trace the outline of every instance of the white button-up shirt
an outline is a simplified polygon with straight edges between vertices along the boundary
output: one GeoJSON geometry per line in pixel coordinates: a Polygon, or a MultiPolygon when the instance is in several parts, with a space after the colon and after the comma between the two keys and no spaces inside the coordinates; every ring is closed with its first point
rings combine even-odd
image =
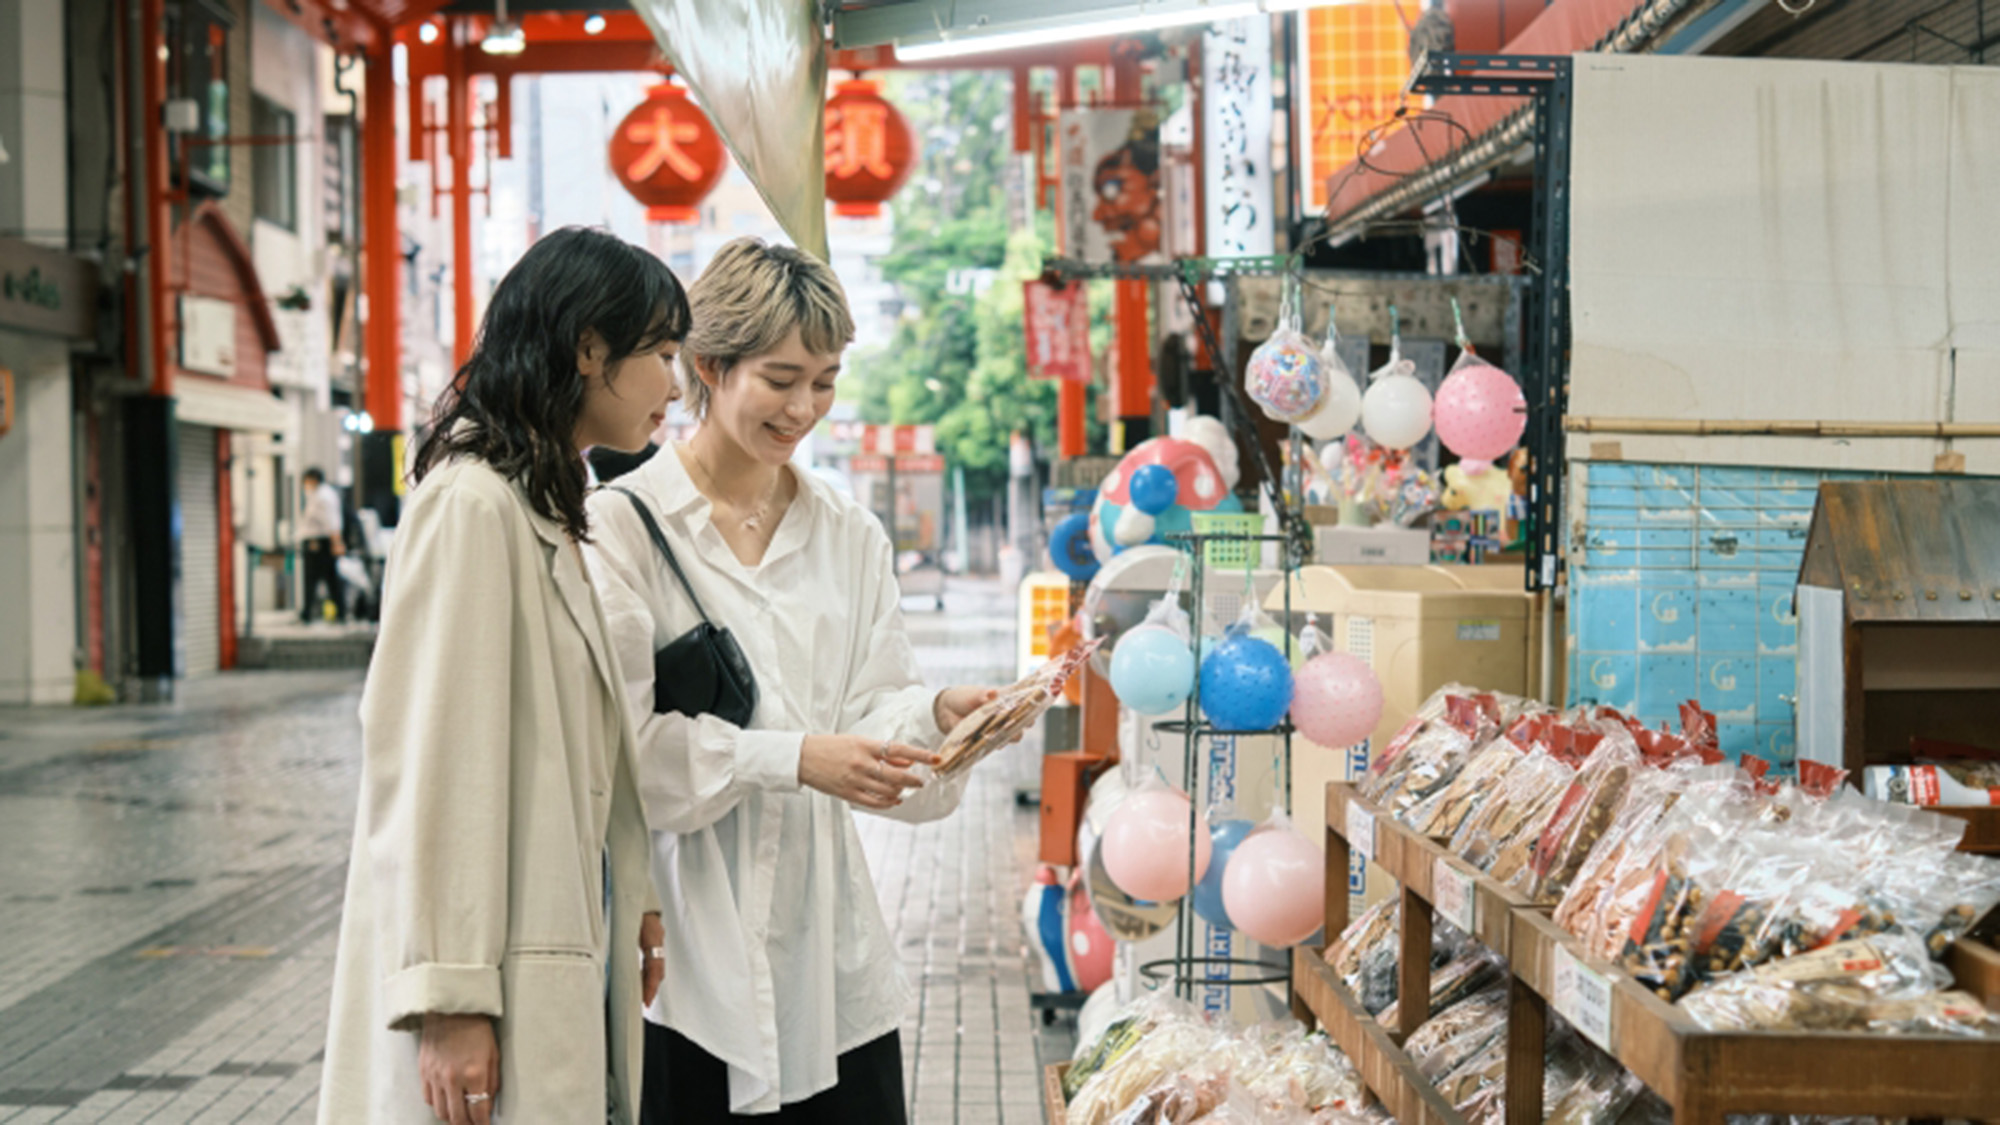
{"type": "MultiPolygon", "coordinates": [[[[847,803],[799,785],[800,744],[806,734],[850,734],[934,748],[941,738],[901,615],[890,542],[874,516],[811,474],[796,471],[800,487],[759,566],[744,566],[710,521],[711,509],[669,444],[646,464],[614,482],[649,505],[710,619],[733,634],[754,671],[760,699],[749,730],[710,716],[654,715],[654,653],[701,621],[624,494],[602,489],[590,498],[592,568],[622,667],[639,747],[639,785],[654,838],[653,876],[665,906],[667,976],[647,1018],[678,1032],[727,1065],[732,1113],[767,1113],[835,1086],[837,1056],[899,1028],[908,994],[847,803]]],[[[940,818],[955,809],[964,786],[931,784],[887,814],[908,821],[940,818]]]]}
{"type": "Polygon", "coordinates": [[[342,525],[342,512],[338,490],[332,485],[322,482],[313,491],[311,496],[302,507],[297,534],[300,541],[322,538],[340,538],[342,525]]]}

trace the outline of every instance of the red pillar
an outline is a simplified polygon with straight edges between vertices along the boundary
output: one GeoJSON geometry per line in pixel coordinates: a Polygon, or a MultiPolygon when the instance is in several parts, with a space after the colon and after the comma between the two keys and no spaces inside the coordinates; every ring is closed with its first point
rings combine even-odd
{"type": "Polygon", "coordinates": [[[142,129],[144,140],[143,198],[145,210],[146,240],[144,291],[151,331],[148,346],[151,394],[163,398],[172,396],[173,386],[169,342],[176,327],[169,298],[169,258],[171,219],[167,196],[169,177],[164,115],[167,49],[164,42],[164,0],[140,0],[140,65],[142,69],[142,129]]]}
{"type": "MultiPolygon", "coordinates": [[[[1122,425],[1123,450],[1150,436],[1154,376],[1151,367],[1150,282],[1132,279],[1116,281],[1117,369],[1114,374],[1116,414],[1122,425]]],[[[1141,82],[1137,44],[1119,43],[1113,47],[1112,96],[1117,103],[1135,105],[1141,103],[1141,82]]]]}
{"type": "Polygon", "coordinates": [[[392,63],[392,44],[386,40],[367,58],[364,70],[363,188],[362,201],[365,263],[363,290],[367,298],[364,401],[376,432],[394,432],[402,429],[402,399],[400,353],[400,276],[401,250],[396,207],[397,167],[396,94],[392,63]]]}
{"type": "MultiPolygon", "coordinates": [[[[232,450],[230,430],[218,428],[215,432],[216,454],[218,523],[218,575],[220,591],[219,667],[225,671],[237,666],[238,629],[234,565],[233,484],[231,473],[232,450]]],[[[246,613],[254,613],[254,607],[246,607],[246,613]]]]}
{"type": "Polygon", "coordinates": [[[464,18],[453,18],[447,56],[447,139],[451,170],[451,218],[453,234],[453,262],[454,366],[461,369],[470,357],[473,334],[473,298],[469,166],[471,162],[469,110],[470,89],[465,62],[470,25],[464,18]]]}
{"type": "MultiPolygon", "coordinates": [[[[1088,386],[1086,382],[1063,380],[1059,386],[1058,417],[1058,454],[1063,459],[1085,456],[1088,451],[1087,424],[1088,386]]],[[[1078,102],[1078,95],[1075,65],[1065,65],[1060,72],[1060,105],[1073,108],[1078,102]]]]}

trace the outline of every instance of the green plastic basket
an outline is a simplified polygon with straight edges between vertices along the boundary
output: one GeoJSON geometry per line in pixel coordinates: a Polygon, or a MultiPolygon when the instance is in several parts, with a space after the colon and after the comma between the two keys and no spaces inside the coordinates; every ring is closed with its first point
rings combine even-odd
{"type": "MultiPolygon", "coordinates": [[[[1258,513],[1230,512],[1193,512],[1191,516],[1193,531],[1198,534],[1239,534],[1247,536],[1261,535],[1263,528],[1263,516],[1258,513]]],[[[1212,567],[1242,569],[1252,569],[1261,557],[1261,543],[1254,539],[1237,540],[1213,540],[1203,544],[1205,565],[1212,567]]]]}

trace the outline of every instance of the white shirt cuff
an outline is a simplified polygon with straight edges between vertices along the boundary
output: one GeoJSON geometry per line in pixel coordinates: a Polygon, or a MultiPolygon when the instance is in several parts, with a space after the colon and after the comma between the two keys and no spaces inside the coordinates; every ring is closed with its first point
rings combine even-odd
{"type": "Polygon", "coordinates": [[[737,776],[742,782],[761,790],[787,792],[797,791],[800,787],[799,770],[804,735],[798,732],[743,730],[737,736],[735,769],[737,776]]]}

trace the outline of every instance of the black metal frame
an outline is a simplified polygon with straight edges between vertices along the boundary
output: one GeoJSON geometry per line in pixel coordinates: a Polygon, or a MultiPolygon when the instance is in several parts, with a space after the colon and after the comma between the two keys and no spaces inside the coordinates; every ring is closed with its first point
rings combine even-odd
{"type": "Polygon", "coordinates": [[[1569,201],[1573,62],[1569,57],[1483,54],[1440,54],[1424,56],[1408,87],[1412,92],[1464,96],[1527,96],[1533,98],[1534,230],[1529,249],[1538,270],[1532,274],[1527,296],[1528,311],[1523,384],[1530,411],[1525,441],[1530,453],[1529,531],[1526,588],[1554,590],[1564,581],[1564,556],[1561,542],[1563,489],[1566,472],[1566,438],[1562,423],[1568,406],[1569,304],[1569,201]]]}

